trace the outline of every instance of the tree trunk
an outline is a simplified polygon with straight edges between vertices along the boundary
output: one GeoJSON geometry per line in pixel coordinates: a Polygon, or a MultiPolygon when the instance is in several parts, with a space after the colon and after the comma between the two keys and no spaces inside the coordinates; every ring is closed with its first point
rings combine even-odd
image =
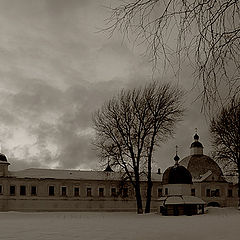
{"type": "Polygon", "coordinates": [[[142,200],[141,195],[140,180],[138,168],[135,165],[134,169],[135,179],[135,193],[137,205],[137,212],[138,214],[142,214],[143,213],[142,200]]]}
{"type": "Polygon", "coordinates": [[[152,187],[152,183],[151,179],[152,178],[148,179],[147,192],[147,196],[145,209],[145,213],[150,213],[151,203],[151,197],[152,187]]]}
{"type": "Polygon", "coordinates": [[[140,185],[139,180],[137,183],[136,181],[135,192],[136,199],[137,205],[137,212],[138,214],[142,214],[143,213],[142,202],[141,194],[140,189],[140,185]]]}
{"type": "Polygon", "coordinates": [[[148,161],[148,166],[147,181],[148,179],[147,184],[147,195],[146,200],[145,213],[150,213],[151,205],[151,197],[152,187],[153,183],[152,185],[151,174],[152,169],[151,166],[151,159],[153,147],[153,143],[152,146],[151,145],[148,161]]]}
{"type": "Polygon", "coordinates": [[[238,208],[240,208],[240,164],[238,164],[238,208]]]}
{"type": "Polygon", "coordinates": [[[151,205],[151,200],[152,184],[151,176],[152,172],[152,156],[154,144],[156,133],[156,125],[154,128],[154,132],[151,141],[151,145],[149,150],[148,159],[147,177],[147,195],[146,200],[145,213],[150,213],[151,205]]]}

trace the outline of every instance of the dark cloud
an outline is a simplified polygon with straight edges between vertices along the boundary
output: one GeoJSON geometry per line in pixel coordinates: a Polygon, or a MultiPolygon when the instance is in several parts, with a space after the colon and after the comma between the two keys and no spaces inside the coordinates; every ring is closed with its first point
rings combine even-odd
{"type": "MultiPolygon", "coordinates": [[[[98,27],[102,25],[107,10],[100,5],[108,5],[108,1],[49,0],[43,1],[19,0],[11,1],[0,1],[0,26],[1,30],[0,45],[0,72],[1,76],[0,85],[0,128],[2,151],[8,156],[11,163],[11,169],[19,169],[33,167],[90,169],[99,167],[99,163],[90,141],[93,134],[91,117],[94,111],[122,88],[130,88],[138,86],[152,79],[151,65],[137,51],[143,52],[138,48],[133,50],[127,42],[122,43],[118,36],[108,39],[100,33],[96,33],[98,27]]],[[[208,152],[208,132],[207,125],[200,111],[200,104],[192,104],[197,92],[189,94],[187,102],[189,109],[183,122],[177,127],[175,138],[163,143],[161,147],[155,154],[155,168],[165,168],[171,164],[175,151],[175,145],[179,145],[179,153],[181,157],[188,155],[188,149],[191,142],[195,127],[198,127],[201,139],[208,152]]],[[[187,69],[182,77],[182,86],[188,90],[192,88],[191,70],[187,69]]],[[[172,81],[172,76],[161,76],[161,81],[172,81]]]]}
{"type": "MultiPolygon", "coordinates": [[[[92,135],[92,127],[91,117],[93,112],[102,105],[104,101],[120,88],[122,87],[122,82],[111,81],[95,83],[88,83],[85,81],[79,81],[65,90],[61,90],[48,84],[45,80],[24,80],[18,92],[14,93],[13,92],[5,93],[5,96],[8,100],[8,115],[5,109],[6,105],[2,104],[0,118],[2,118],[1,126],[7,133],[11,133],[11,136],[5,134],[8,138],[2,138],[2,142],[5,150],[9,157],[12,164],[11,168],[15,169],[22,165],[28,166],[27,162],[35,163],[32,166],[68,168],[96,167],[97,163],[96,154],[92,149],[91,141],[92,135]],[[17,123],[14,119],[18,119],[17,123]],[[8,144],[9,140],[11,144],[8,144]]],[[[18,85],[16,82],[16,87],[18,90],[18,85]]]]}

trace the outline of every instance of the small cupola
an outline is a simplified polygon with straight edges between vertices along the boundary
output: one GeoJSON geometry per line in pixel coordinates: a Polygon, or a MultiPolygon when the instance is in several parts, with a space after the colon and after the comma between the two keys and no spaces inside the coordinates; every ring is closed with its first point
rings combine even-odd
{"type": "Polygon", "coordinates": [[[180,159],[178,155],[178,146],[176,146],[176,154],[174,158],[175,164],[167,169],[165,171],[163,174],[163,184],[192,184],[192,177],[190,172],[183,166],[182,166],[178,163],[180,159]]]}
{"type": "Polygon", "coordinates": [[[176,154],[174,158],[175,164],[176,167],[179,163],[178,162],[180,159],[178,155],[178,146],[176,146],[176,154]]]}
{"type": "Polygon", "coordinates": [[[114,172],[110,166],[109,163],[108,164],[105,170],[103,171],[106,172],[114,172]]]}
{"type": "Polygon", "coordinates": [[[199,136],[196,132],[195,134],[194,137],[194,142],[191,144],[190,149],[190,155],[203,155],[203,147],[202,143],[199,142],[199,136]]]}

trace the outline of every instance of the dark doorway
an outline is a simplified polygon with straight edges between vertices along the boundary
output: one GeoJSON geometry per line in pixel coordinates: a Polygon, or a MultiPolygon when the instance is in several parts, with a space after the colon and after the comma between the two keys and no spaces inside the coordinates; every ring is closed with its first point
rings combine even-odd
{"type": "Polygon", "coordinates": [[[206,205],[209,207],[209,206],[214,207],[220,207],[220,204],[217,202],[210,202],[206,205]]]}
{"type": "Polygon", "coordinates": [[[179,215],[179,211],[178,206],[174,205],[173,208],[173,212],[174,216],[178,216],[179,215]]]}

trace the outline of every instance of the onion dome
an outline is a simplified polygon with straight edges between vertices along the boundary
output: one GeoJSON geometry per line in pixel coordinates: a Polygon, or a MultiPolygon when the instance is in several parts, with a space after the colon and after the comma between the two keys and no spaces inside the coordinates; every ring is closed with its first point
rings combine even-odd
{"type": "Polygon", "coordinates": [[[163,184],[192,184],[192,178],[191,174],[185,167],[178,164],[179,159],[180,159],[177,154],[177,150],[176,152],[176,156],[174,158],[175,161],[175,165],[166,169],[166,170],[163,175],[163,184]]]}
{"type": "Polygon", "coordinates": [[[7,158],[4,154],[0,153],[0,161],[4,162],[8,162],[7,158]]]}
{"type": "Polygon", "coordinates": [[[180,159],[177,154],[174,158],[175,162],[178,162],[180,159]]]}
{"type": "Polygon", "coordinates": [[[179,160],[181,159],[178,157],[178,146],[176,144],[176,156],[174,158],[176,166],[177,165],[179,160]]]}
{"type": "Polygon", "coordinates": [[[198,142],[199,138],[199,137],[197,133],[194,135],[194,140],[197,140],[198,142]]]}
{"type": "Polygon", "coordinates": [[[176,165],[172,167],[170,167],[164,172],[163,177],[163,184],[192,184],[192,178],[191,174],[184,166],[178,165],[176,167],[176,165]]]}

